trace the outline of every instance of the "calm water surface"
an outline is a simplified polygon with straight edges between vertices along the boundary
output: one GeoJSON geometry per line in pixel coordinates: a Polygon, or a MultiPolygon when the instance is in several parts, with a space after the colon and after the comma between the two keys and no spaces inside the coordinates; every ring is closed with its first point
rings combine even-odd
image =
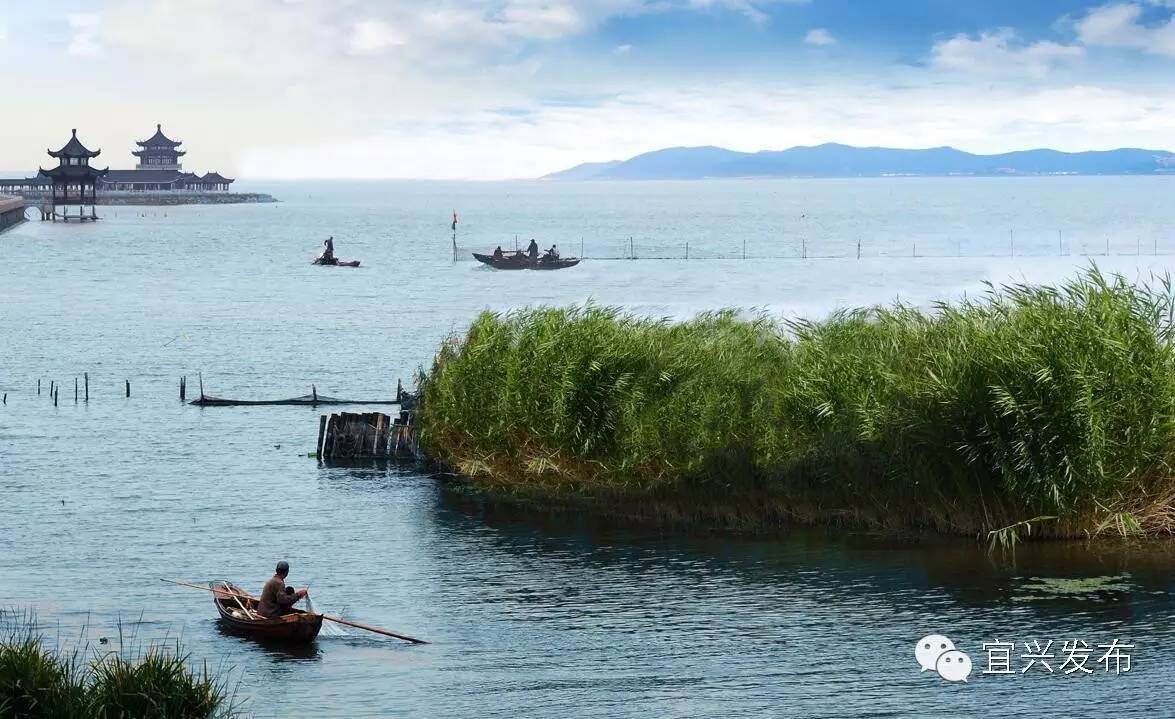
{"type": "Polygon", "coordinates": [[[1138,278],[1175,267],[1175,181],[1161,179],[1060,178],[1044,180],[906,180],[600,184],[290,183],[253,186],[286,200],[271,206],[103,208],[104,221],[90,227],[33,222],[0,236],[6,260],[0,274],[0,441],[0,604],[34,608],[54,635],[113,636],[117,620],[143,618],[146,638],[182,636],[193,657],[232,664],[250,710],[260,716],[785,716],[812,717],[990,715],[996,708],[1089,715],[1168,715],[1175,696],[1171,546],[1058,543],[1021,547],[1014,558],[989,557],[970,540],[894,541],[815,530],[767,539],[661,534],[484,506],[413,471],[388,467],[326,468],[305,457],[317,435],[317,411],[301,408],[193,408],[178,403],[177,377],[202,371],[209,394],[280,398],[309,392],[360,398],[387,396],[480,309],[593,300],[665,317],[730,306],[809,315],[897,298],[919,304],[983,290],[983,281],[1063,279],[1091,262],[1138,278]],[[299,586],[309,583],[318,608],[433,640],[419,648],[357,632],[321,637],[308,653],[278,653],[218,632],[209,597],[160,583],[157,578],[230,579],[256,590],[283,556],[299,586]],[[1134,642],[1128,675],[1107,675],[1091,656],[1092,674],[985,675],[984,641],[1053,641],[1059,669],[1062,641],[1108,642],[1134,642]],[[596,260],[557,274],[492,272],[465,259],[467,249],[513,244],[514,234],[590,255],[639,255],[683,256],[686,242],[694,259],[638,262],[596,260]],[[954,685],[917,669],[912,645],[931,631],[949,635],[977,664],[970,683],[954,685]],[[339,256],[363,259],[358,271],[309,266],[325,235],[334,234],[339,256]],[[75,406],[71,384],[89,371],[92,401],[75,406]],[[460,262],[453,263],[449,213],[460,212],[460,262]],[[46,397],[49,379],[64,383],[57,408],[46,397]]]}

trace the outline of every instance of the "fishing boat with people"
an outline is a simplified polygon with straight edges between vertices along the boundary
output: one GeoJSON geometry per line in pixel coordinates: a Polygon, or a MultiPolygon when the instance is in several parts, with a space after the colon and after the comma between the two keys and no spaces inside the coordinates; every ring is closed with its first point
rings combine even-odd
{"type": "Polygon", "coordinates": [[[222,625],[235,633],[266,642],[299,644],[313,641],[319,634],[323,621],[323,615],[291,607],[287,612],[271,618],[258,614],[258,600],[231,583],[223,580],[210,582],[216,608],[222,625]]]}
{"type": "Polygon", "coordinates": [[[564,258],[560,256],[555,245],[539,256],[537,243],[532,239],[527,250],[503,251],[499,245],[492,254],[472,253],[475,259],[496,269],[507,270],[556,270],[575,266],[580,263],[581,258],[564,258]]]}
{"type": "Polygon", "coordinates": [[[308,590],[289,590],[291,602],[284,602],[285,609],[273,616],[264,616],[259,612],[261,600],[228,581],[216,580],[203,584],[167,579],[160,580],[167,583],[212,593],[222,627],[235,634],[246,636],[261,642],[280,644],[307,644],[318,636],[324,620],[416,644],[429,644],[427,641],[373,626],[315,611],[309,599],[308,590]],[[291,603],[300,597],[305,598],[308,606],[306,610],[294,608],[291,603]]]}
{"type": "Polygon", "coordinates": [[[323,253],[314,259],[312,264],[317,265],[343,267],[360,267],[360,260],[340,260],[334,254],[334,250],[333,235],[323,242],[324,248],[323,253]]]}

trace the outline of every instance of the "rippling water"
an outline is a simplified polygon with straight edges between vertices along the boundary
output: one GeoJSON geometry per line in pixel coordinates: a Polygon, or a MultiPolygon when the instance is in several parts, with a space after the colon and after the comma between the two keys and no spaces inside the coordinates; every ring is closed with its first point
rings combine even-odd
{"type": "Polygon", "coordinates": [[[195,658],[230,663],[251,711],[261,716],[908,716],[981,715],[999,706],[1046,713],[1165,715],[1175,696],[1170,544],[1053,543],[1020,547],[1014,557],[989,557],[971,540],[898,541],[808,530],[768,539],[655,533],[485,506],[412,471],[386,467],[326,468],[306,458],[319,424],[315,410],[284,407],[198,409],[178,403],[178,376],[202,373],[209,394],[280,398],[317,390],[339,397],[381,397],[428,360],[438,343],[481,309],[588,299],[671,317],[725,305],[818,315],[839,307],[901,299],[918,304],[982,290],[984,280],[1057,280],[1092,262],[1081,252],[1106,252],[1097,265],[1139,277],[1175,266],[1171,180],[1134,178],[593,184],[299,183],[258,186],[286,200],[268,207],[105,208],[93,227],[34,222],[0,236],[6,261],[0,274],[0,467],[0,604],[34,608],[53,636],[114,636],[117,620],[143,619],[140,636],[181,636],[195,658]],[[321,639],[306,653],[279,653],[218,632],[208,596],[159,583],[158,578],[229,579],[256,590],[283,556],[293,564],[292,583],[310,586],[318,608],[429,639],[429,646],[409,646],[357,631],[321,639]],[[983,641],[1046,643],[1133,641],[1131,672],[1116,677],[1089,660],[1096,673],[987,675],[983,641]],[[590,254],[622,254],[631,235],[638,255],[671,254],[689,241],[691,256],[740,257],[744,238],[753,260],[591,261],[561,273],[495,273],[464,259],[467,248],[512,244],[514,234],[590,254]],[[954,685],[917,669],[912,645],[932,631],[948,635],[977,665],[968,685],[954,685]],[[308,265],[326,234],[335,235],[339,256],[363,259],[357,271],[308,265]],[[71,384],[89,371],[92,401],[74,405],[71,384]],[[449,212],[459,211],[461,260],[453,264],[449,212]],[[59,407],[47,400],[48,381],[62,382],[59,407]]]}

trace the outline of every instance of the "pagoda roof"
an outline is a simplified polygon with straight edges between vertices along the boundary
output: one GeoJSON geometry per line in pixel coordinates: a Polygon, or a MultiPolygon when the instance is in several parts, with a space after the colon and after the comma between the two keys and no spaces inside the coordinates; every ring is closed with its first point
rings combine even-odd
{"type": "Polygon", "coordinates": [[[174,141],[168,138],[162,133],[161,124],[157,124],[157,129],[155,134],[145,141],[139,141],[135,142],[142,147],[147,148],[175,148],[182,144],[182,141],[174,141]]]}
{"type": "Polygon", "coordinates": [[[39,168],[39,176],[47,177],[57,179],[75,180],[96,178],[105,176],[109,171],[108,169],[99,169],[86,165],[62,165],[55,168],[45,169],[39,168]]]}
{"type": "Polygon", "coordinates": [[[110,170],[103,179],[105,183],[155,183],[168,184],[180,181],[192,181],[198,178],[192,173],[182,172],[175,170],[145,170],[133,169],[131,170],[110,170]]]}
{"type": "Polygon", "coordinates": [[[99,156],[102,150],[91,151],[84,146],[77,138],[76,134],[77,130],[73,128],[71,139],[59,151],[46,150],[51,157],[57,158],[70,157],[80,157],[93,158],[99,156]]]}
{"type": "Polygon", "coordinates": [[[227,178],[214,171],[212,171],[207,173],[198,179],[204,182],[227,183],[235,181],[231,178],[227,178]]]}

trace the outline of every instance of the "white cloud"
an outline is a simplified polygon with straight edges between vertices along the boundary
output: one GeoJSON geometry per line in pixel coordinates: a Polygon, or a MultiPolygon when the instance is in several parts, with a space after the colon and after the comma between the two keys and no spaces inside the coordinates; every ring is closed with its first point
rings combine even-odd
{"type": "Polygon", "coordinates": [[[764,23],[770,19],[766,10],[769,5],[776,4],[805,4],[809,0],[686,0],[686,6],[695,9],[705,9],[718,8],[740,13],[757,23],[764,23]]]}
{"type": "Polygon", "coordinates": [[[833,37],[829,31],[823,28],[815,28],[808,31],[804,39],[805,44],[817,46],[826,46],[836,44],[837,40],[833,37]]]}
{"type": "Polygon", "coordinates": [[[616,55],[621,56],[630,54],[633,48],[632,44],[622,44],[614,47],[612,52],[616,55]]]}
{"type": "Polygon", "coordinates": [[[1014,31],[1006,28],[980,34],[976,39],[962,33],[935,44],[932,49],[932,62],[936,68],[986,75],[1019,75],[1026,74],[1033,77],[1042,77],[1056,66],[1081,58],[1085,53],[1084,48],[1076,45],[1064,45],[1049,41],[1040,41],[1029,44],[1021,42],[1014,31]]]}
{"type": "Polygon", "coordinates": [[[392,25],[382,20],[366,20],[355,23],[350,44],[350,52],[357,55],[376,54],[390,47],[406,45],[407,39],[404,34],[392,25]]]}
{"type": "MultiPolygon", "coordinates": [[[[1175,16],[1169,16],[1159,23],[1147,24],[1143,21],[1144,7],[1138,3],[1112,3],[1091,10],[1074,24],[1079,40],[1089,46],[1130,48],[1156,55],[1175,57],[1175,16]]],[[[1150,0],[1147,4],[1170,8],[1175,7],[1175,0],[1150,0]]]]}
{"type": "Polygon", "coordinates": [[[99,32],[101,28],[103,18],[101,13],[71,13],[66,15],[66,20],[73,33],[72,38],[67,48],[67,54],[77,56],[96,56],[102,54],[102,47],[99,41],[99,32]]]}
{"type": "Polygon", "coordinates": [[[506,4],[497,15],[491,16],[492,20],[507,29],[509,34],[523,37],[550,40],[581,33],[588,27],[589,21],[572,2],[550,2],[523,0],[516,0],[506,4]]]}

